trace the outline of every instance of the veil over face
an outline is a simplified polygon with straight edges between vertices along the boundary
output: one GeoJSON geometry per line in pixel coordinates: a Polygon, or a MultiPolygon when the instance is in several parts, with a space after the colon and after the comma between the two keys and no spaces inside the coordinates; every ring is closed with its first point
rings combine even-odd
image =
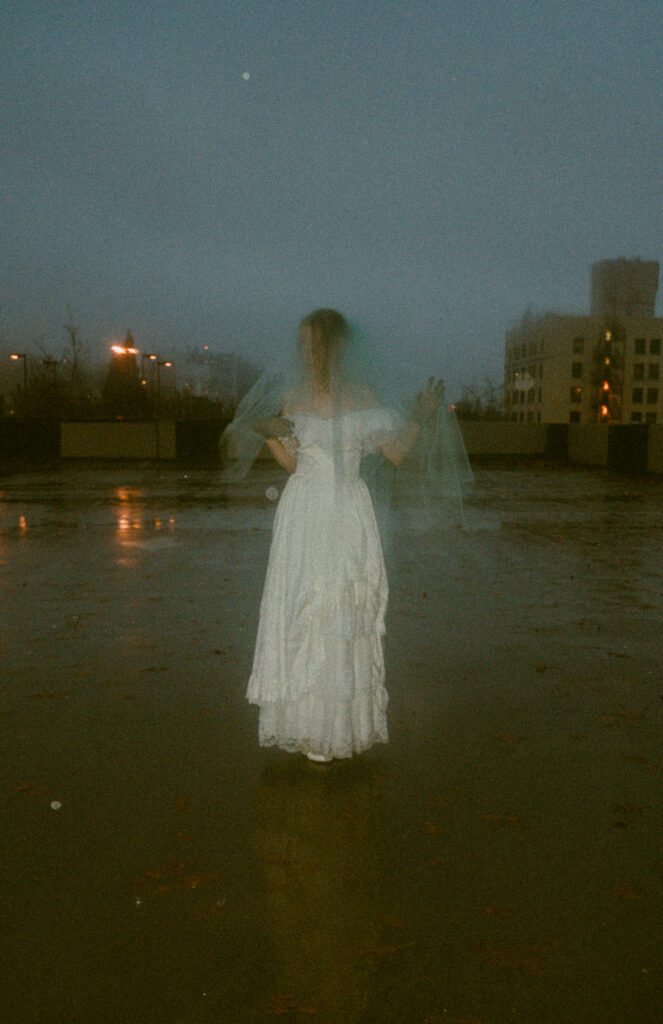
{"type": "Polygon", "coordinates": [[[444,396],[423,423],[417,441],[398,474],[381,450],[402,436],[411,413],[414,393],[408,398],[399,393],[398,384],[387,384],[389,369],[377,346],[349,327],[344,318],[334,310],[317,310],[301,322],[297,338],[281,355],[277,365],[265,372],[241,401],[234,418],[221,437],[220,446],[224,475],[232,481],[246,477],[268,437],[279,437],[294,455],[297,451],[296,417],[309,416],[329,421],[328,427],[332,432],[336,479],[342,482],[346,452],[352,432],[353,414],[373,409],[383,411],[375,420],[376,430],[363,442],[361,473],[370,490],[384,542],[394,524],[394,512],[399,521],[418,528],[429,529],[454,522],[463,526],[463,491],[473,478],[455,414],[445,406],[444,396]]]}

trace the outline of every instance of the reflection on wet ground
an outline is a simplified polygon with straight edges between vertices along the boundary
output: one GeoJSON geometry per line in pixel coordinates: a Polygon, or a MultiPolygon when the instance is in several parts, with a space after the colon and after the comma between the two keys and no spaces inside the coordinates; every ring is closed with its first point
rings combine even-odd
{"type": "Polygon", "coordinates": [[[275,504],[267,492],[284,484],[280,474],[266,468],[230,493],[214,472],[145,467],[69,467],[0,478],[2,811],[2,900],[10,911],[0,954],[10,966],[0,997],[11,1024],[44,1024],[314,1021],[336,1024],[654,1023],[661,1015],[661,730],[663,714],[659,635],[663,589],[663,481],[565,469],[479,470],[465,529],[424,534],[397,517],[387,639],[391,742],[350,761],[323,766],[256,745],[256,711],[243,702],[275,504]]]}

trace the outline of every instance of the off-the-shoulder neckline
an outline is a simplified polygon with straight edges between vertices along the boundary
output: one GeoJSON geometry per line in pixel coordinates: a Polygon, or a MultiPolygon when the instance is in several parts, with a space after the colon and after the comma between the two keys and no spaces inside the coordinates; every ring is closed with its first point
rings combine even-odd
{"type": "Polygon", "coordinates": [[[317,412],[304,410],[288,412],[284,418],[294,418],[298,416],[303,416],[318,419],[327,422],[337,419],[345,418],[349,416],[383,409],[384,407],[380,405],[368,406],[363,408],[344,411],[327,416],[317,412]]]}

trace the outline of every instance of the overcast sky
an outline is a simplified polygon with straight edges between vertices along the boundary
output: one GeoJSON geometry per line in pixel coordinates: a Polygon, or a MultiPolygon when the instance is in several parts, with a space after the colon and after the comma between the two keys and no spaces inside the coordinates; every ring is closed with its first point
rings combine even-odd
{"type": "Polygon", "coordinates": [[[452,390],[487,376],[501,381],[504,332],[527,308],[582,312],[588,309],[590,263],[624,255],[658,260],[663,246],[663,4],[658,0],[457,0],[453,3],[422,0],[115,0],[3,0],[0,27],[2,242],[0,281],[0,331],[10,345],[59,344],[69,308],[92,352],[100,352],[129,327],[139,347],[167,356],[182,345],[205,344],[267,362],[270,348],[293,334],[299,317],[320,304],[338,307],[383,341],[385,357],[445,375],[452,390]]]}

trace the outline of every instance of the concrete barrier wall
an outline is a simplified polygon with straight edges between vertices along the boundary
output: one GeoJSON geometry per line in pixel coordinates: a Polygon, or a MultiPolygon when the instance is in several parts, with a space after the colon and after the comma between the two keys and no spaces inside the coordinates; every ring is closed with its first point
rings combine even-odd
{"type": "Polygon", "coordinates": [[[663,424],[649,425],[648,434],[647,471],[653,473],[663,473],[663,424]]]}
{"type": "Polygon", "coordinates": [[[174,459],[176,455],[176,438],[175,423],[170,421],[94,421],[90,422],[61,422],[60,427],[60,454],[62,458],[139,459],[174,459]]]}
{"type": "Polygon", "coordinates": [[[582,465],[599,466],[607,466],[609,449],[609,424],[589,424],[570,424],[568,438],[568,457],[571,462],[582,465]]]}
{"type": "MultiPolygon", "coordinates": [[[[609,467],[617,471],[663,473],[663,425],[551,424],[523,424],[504,421],[465,421],[459,423],[469,457],[528,457],[545,456],[567,460],[578,465],[609,467]]],[[[196,459],[214,463],[217,457],[216,443],[223,424],[219,421],[185,423],[144,421],[62,422],[59,426],[60,457],[67,459],[196,459]]],[[[54,422],[51,427],[54,448],[57,447],[58,425],[54,422]]],[[[10,449],[19,448],[12,434],[10,449]]]]}
{"type": "Polygon", "coordinates": [[[37,420],[9,417],[0,419],[0,464],[4,465],[25,463],[32,464],[55,461],[59,458],[59,424],[57,420],[37,420]]]}
{"type": "Polygon", "coordinates": [[[542,455],[548,451],[548,427],[544,424],[523,424],[505,421],[460,420],[459,425],[469,457],[479,456],[542,455]]]}

